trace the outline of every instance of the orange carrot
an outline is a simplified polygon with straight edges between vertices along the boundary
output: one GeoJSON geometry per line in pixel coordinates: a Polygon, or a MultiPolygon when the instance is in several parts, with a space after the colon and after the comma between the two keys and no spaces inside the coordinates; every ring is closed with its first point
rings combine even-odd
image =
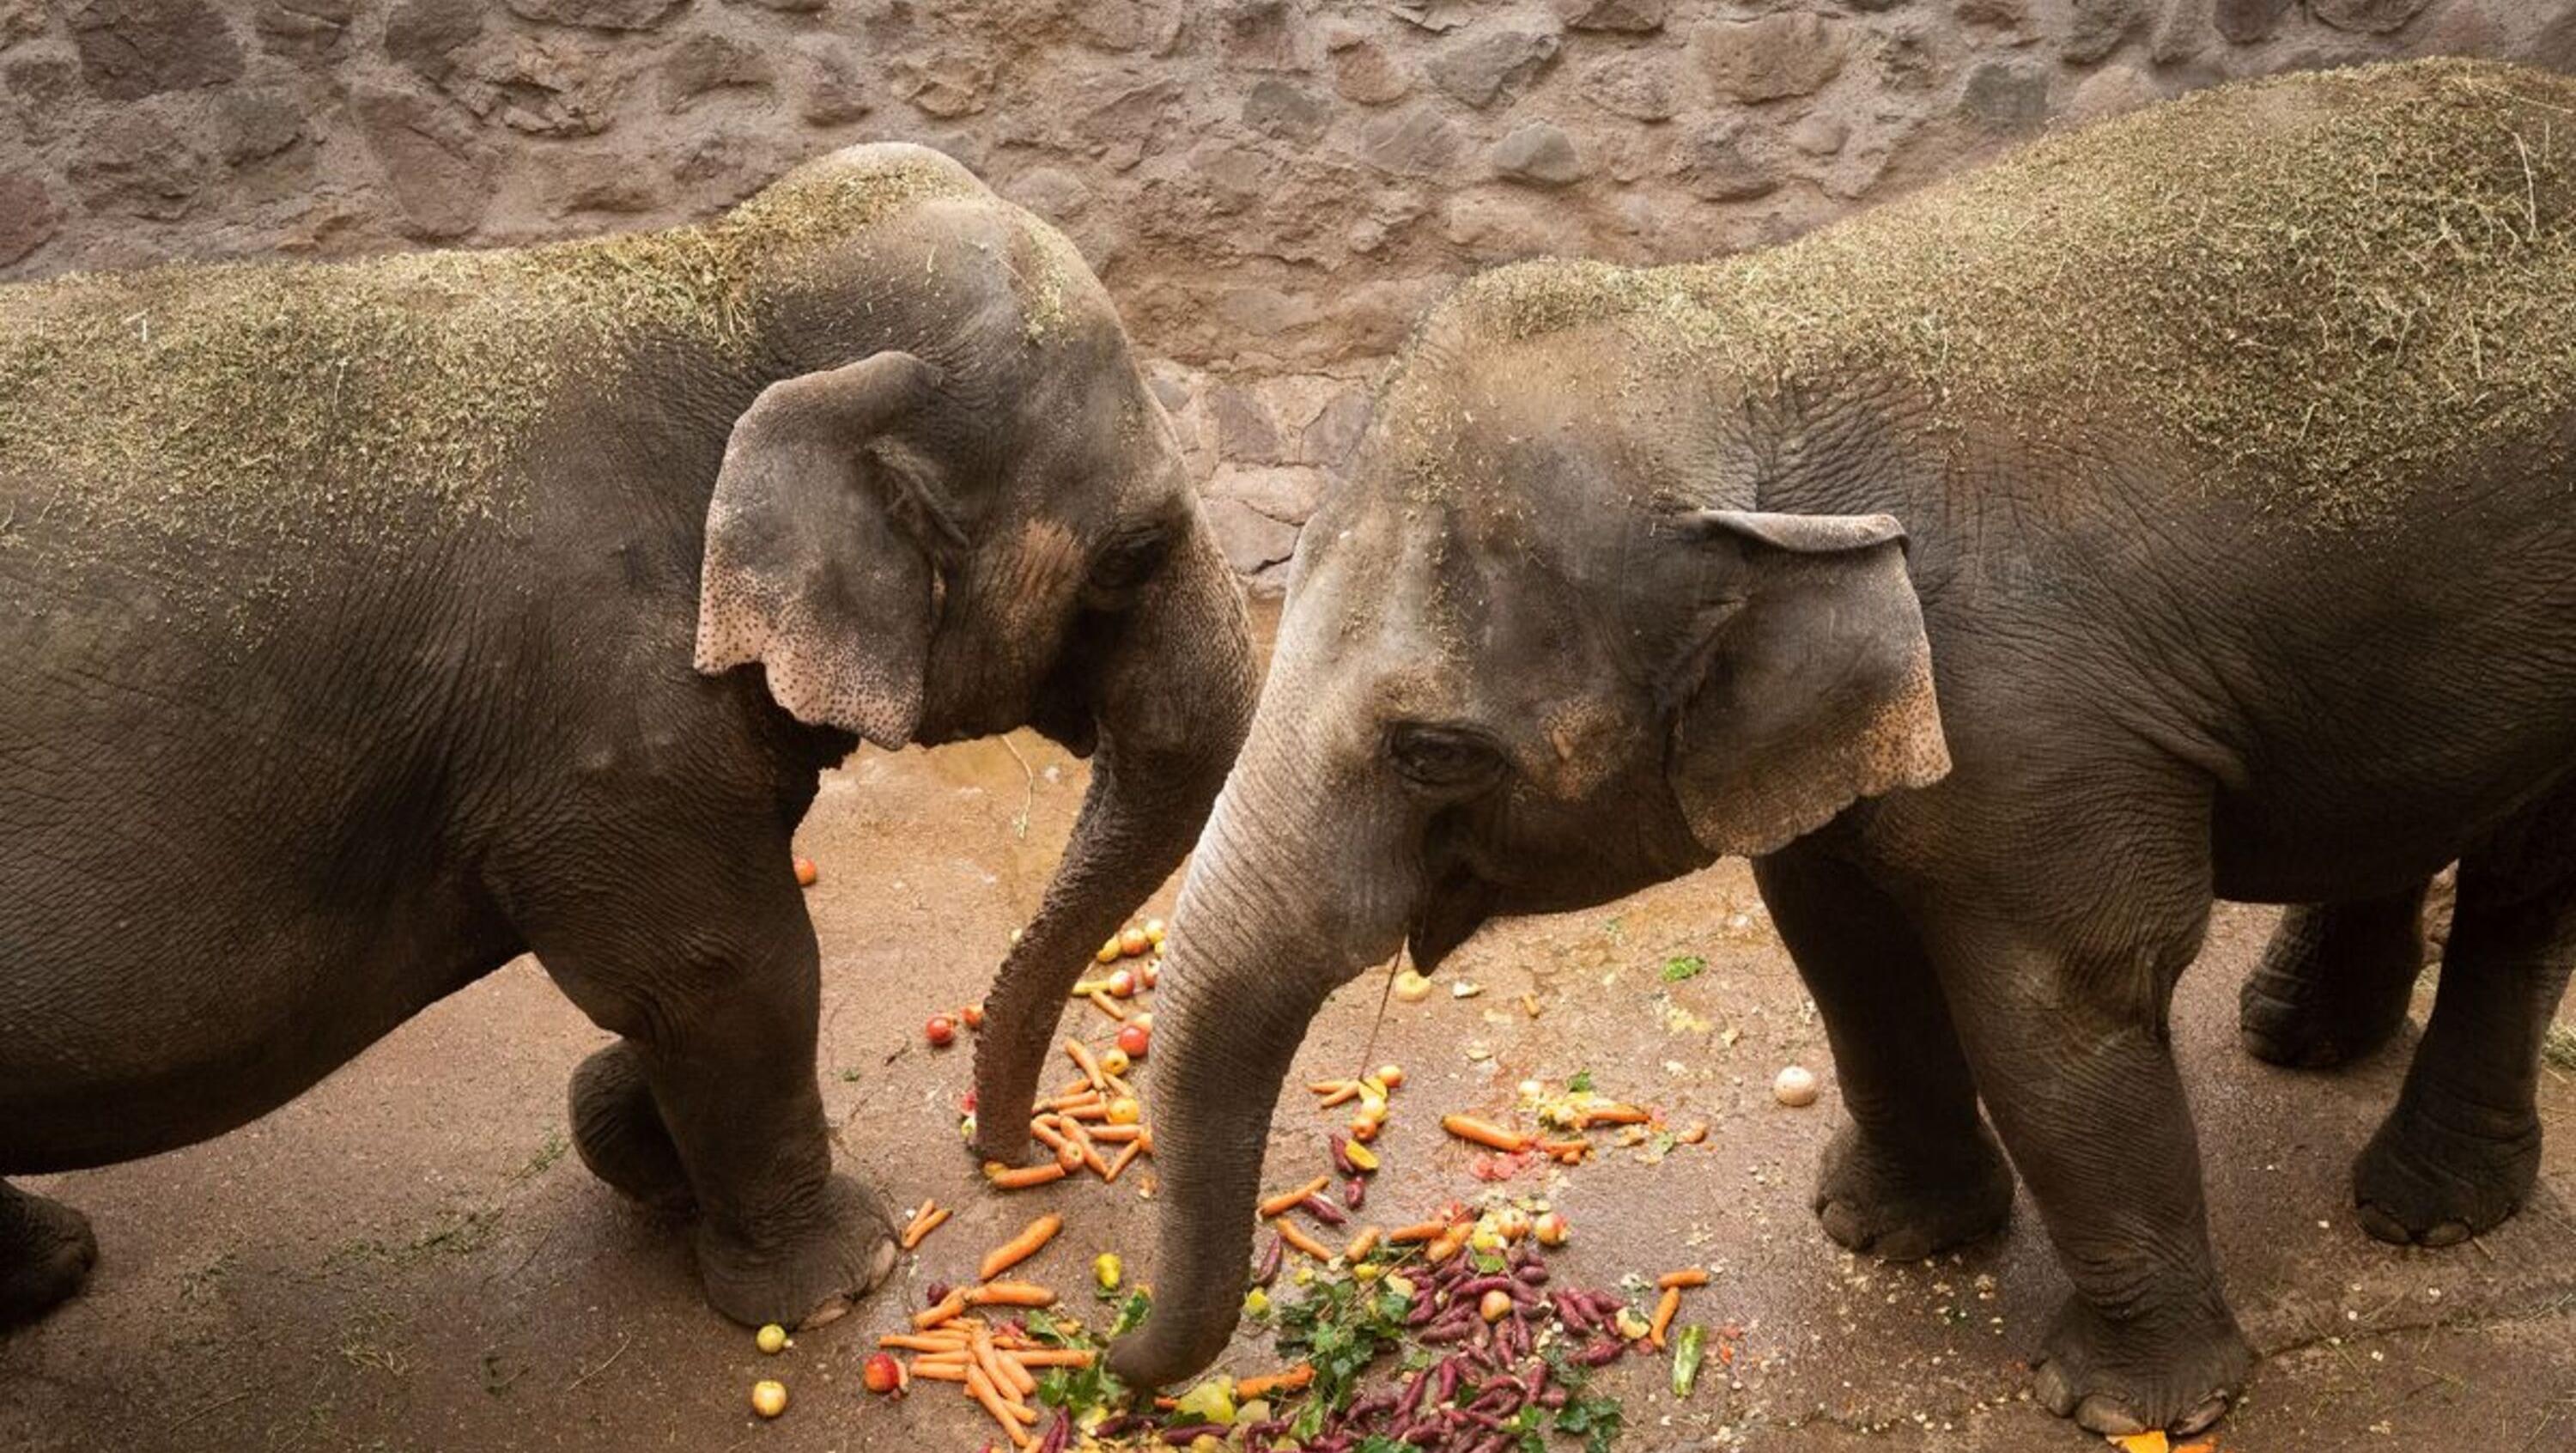
{"type": "Polygon", "coordinates": [[[1059,1162],[1051,1160],[1035,1166],[1013,1169],[1001,1166],[998,1162],[988,1163],[986,1169],[989,1183],[998,1189],[1009,1190],[1026,1188],[1046,1184],[1062,1178],[1067,1174],[1066,1168],[1059,1162]]]}
{"type": "Polygon", "coordinates": [[[916,1331],[924,1331],[942,1324],[956,1317],[964,1311],[966,1306],[963,1292],[953,1291],[936,1305],[915,1314],[911,1321],[916,1331]]]}
{"type": "Polygon", "coordinates": [[[1146,1142],[1141,1138],[1128,1143],[1110,1163],[1103,1177],[1104,1183],[1113,1183],[1138,1156],[1146,1150],[1146,1142]]]}
{"type": "Polygon", "coordinates": [[[973,1331],[973,1360],[1005,1395],[1006,1401],[1016,1404],[1035,1390],[1035,1379],[1023,1368],[1016,1368],[1006,1360],[993,1343],[988,1330],[980,1326],[973,1331]]]}
{"type": "Polygon", "coordinates": [[[1705,1286],[1710,1282],[1710,1273],[1704,1268],[1692,1267],[1666,1273],[1659,1277],[1656,1284],[1659,1289],[1695,1288],[1705,1286]]]}
{"type": "Polygon", "coordinates": [[[917,1360],[908,1370],[910,1376],[917,1379],[965,1383],[968,1378],[967,1366],[963,1363],[933,1364],[927,1365],[917,1360]]]}
{"type": "Polygon", "coordinates": [[[927,1353],[943,1353],[964,1345],[964,1333],[950,1328],[942,1328],[937,1331],[925,1334],[888,1334],[880,1336],[876,1344],[881,1348],[909,1350],[927,1353]]]}
{"type": "Polygon", "coordinates": [[[952,1213],[948,1208],[938,1207],[933,1202],[925,1202],[923,1211],[906,1227],[899,1238],[900,1247],[905,1250],[913,1250],[933,1231],[950,1219],[952,1213]]]}
{"type": "Polygon", "coordinates": [[[1302,1362],[1280,1373],[1242,1378],[1236,1385],[1233,1395],[1239,1404],[1277,1392],[1301,1390],[1313,1382],[1315,1370],[1311,1363],[1302,1362]]]}
{"type": "Polygon", "coordinates": [[[1380,1243],[1382,1233],[1379,1228],[1372,1226],[1364,1228],[1355,1235],[1343,1254],[1346,1260],[1355,1263],[1361,1260],[1380,1243]]]}
{"type": "Polygon", "coordinates": [[[1011,1356],[1025,1367],[1059,1368],[1063,1367],[1082,1368],[1091,1366],[1097,1354],[1087,1349],[1036,1348],[1027,1350],[1015,1350],[1011,1356]]]}
{"type": "Polygon", "coordinates": [[[989,1282],[1004,1271],[1028,1259],[1046,1246],[1062,1228],[1061,1215],[1050,1213],[1033,1220],[1021,1233],[989,1252],[981,1261],[978,1279],[989,1282]]]}
{"type": "Polygon", "coordinates": [[[1331,1184],[1330,1177],[1320,1175],[1304,1185],[1292,1191],[1280,1193],[1261,1202],[1258,1208],[1261,1218],[1274,1218],[1282,1215],[1310,1196],[1320,1193],[1331,1184]]]}
{"type": "Polygon", "coordinates": [[[1425,1254],[1428,1260],[1434,1263],[1444,1262],[1457,1254],[1464,1243],[1464,1236],[1454,1229],[1443,1232],[1426,1245],[1425,1254]]]}
{"type": "Polygon", "coordinates": [[[1443,1235],[1449,1228],[1446,1222],[1434,1220],[1404,1227],[1387,1234],[1385,1239],[1392,1244],[1406,1244],[1432,1241],[1443,1235]]]}
{"type": "Polygon", "coordinates": [[[1023,1430],[1009,1403],[1004,1400],[993,1383],[980,1367],[970,1365],[966,1371],[966,1381],[969,1392],[1002,1427],[1016,1447],[1029,1448],[1035,1442],[1023,1430]]]}
{"type": "Polygon", "coordinates": [[[1644,1108],[1622,1103],[1591,1109],[1583,1114],[1582,1122],[1585,1127],[1613,1124],[1642,1124],[1652,1120],[1652,1112],[1644,1108]]]}
{"type": "Polygon", "coordinates": [[[1086,1127],[1086,1133],[1091,1140],[1101,1143],[1123,1144],[1139,1140],[1144,1133],[1141,1124],[1105,1124],[1098,1126],[1086,1127]]]}
{"type": "Polygon", "coordinates": [[[1099,1092],[1105,1088],[1104,1073],[1089,1049],[1078,1040],[1066,1040],[1064,1047],[1094,1091],[1099,1092]]]}
{"type": "Polygon", "coordinates": [[[1570,1164],[1581,1161],[1591,1150],[1591,1141],[1580,1139],[1561,1141],[1540,1141],[1537,1147],[1557,1161],[1570,1164]]]}
{"type": "Polygon", "coordinates": [[[1335,1253],[1314,1239],[1293,1221],[1282,1218],[1277,1221],[1276,1229],[1287,1245],[1321,1262],[1331,1262],[1335,1253]]]}
{"type": "Polygon", "coordinates": [[[1127,1011],[1105,992],[1095,989],[1087,997],[1092,1004],[1115,1021],[1123,1023],[1128,1019],[1127,1011]]]}
{"type": "Polygon", "coordinates": [[[1092,1143],[1086,1129],[1080,1122],[1069,1118],[1062,1121],[1069,1139],[1076,1147],[1080,1163],[1105,1178],[1109,1169],[1097,1149],[1092,1143]]]}
{"type": "Polygon", "coordinates": [[[1032,1134],[1053,1152],[1055,1160],[1069,1172],[1083,1163],[1080,1150],[1066,1134],[1056,1127],[1063,1122],[1050,1117],[1042,1117],[1032,1122],[1032,1134]]]}
{"type": "Polygon", "coordinates": [[[1317,1108],[1328,1109],[1358,1097],[1361,1093],[1361,1086],[1355,1081],[1343,1081],[1335,1088],[1324,1093],[1323,1097],[1319,1100],[1317,1108]]]}
{"type": "Polygon", "coordinates": [[[1533,1139],[1522,1132],[1508,1129],[1463,1114],[1451,1114],[1443,1117],[1441,1123],[1444,1130],[1456,1137],[1505,1152],[1518,1152],[1529,1148],[1533,1139]]]}
{"type": "Polygon", "coordinates": [[[1680,1288],[1670,1287],[1665,1289],[1650,1320],[1649,1339],[1654,1347],[1662,1350],[1666,1345],[1667,1331],[1679,1308],[1681,1299],[1680,1288]]]}
{"type": "Polygon", "coordinates": [[[996,1281],[971,1289],[965,1295],[969,1306],[1047,1307],[1056,1303],[1057,1295],[1048,1288],[1024,1281],[996,1281]]]}

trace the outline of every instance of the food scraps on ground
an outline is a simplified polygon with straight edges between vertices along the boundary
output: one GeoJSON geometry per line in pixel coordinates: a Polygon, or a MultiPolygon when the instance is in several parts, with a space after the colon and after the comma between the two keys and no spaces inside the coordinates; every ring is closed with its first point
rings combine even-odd
{"type": "Polygon", "coordinates": [[[759,1328],[755,1336],[755,1346],[764,1355],[776,1355],[790,1345],[787,1331],[780,1324],[770,1323],[759,1328]]]}
{"type": "Polygon", "coordinates": [[[1398,1000],[1408,1003],[1418,1003],[1429,997],[1433,987],[1430,980],[1410,967],[1398,972],[1393,981],[1392,992],[1398,1000]]]}
{"type": "Polygon", "coordinates": [[[898,1238],[901,1249],[908,1251],[914,1249],[933,1231],[949,1219],[952,1213],[932,1200],[925,1200],[907,1224],[898,1238]]]}
{"type": "Polygon", "coordinates": [[[1047,1245],[1062,1229],[1063,1221],[1060,1215],[1049,1213],[1034,1220],[1017,1235],[987,1253],[979,1267],[979,1279],[988,1281],[1035,1255],[1047,1245]]]}
{"type": "Polygon", "coordinates": [[[781,1381],[764,1379],[756,1382],[751,1389],[750,1402],[753,1411],[762,1419],[773,1419],[783,1414],[788,1404],[788,1391],[781,1381]]]}
{"type": "Polygon", "coordinates": [[[926,1040],[934,1047],[945,1047],[954,1042],[956,1036],[955,1025],[949,1016],[942,1014],[932,1016],[926,1021],[924,1031],[926,1040]]]}
{"type": "Polygon", "coordinates": [[[813,859],[797,855],[793,860],[793,869],[795,880],[801,888],[815,886],[819,878],[819,867],[813,859]]]}
{"type": "Polygon", "coordinates": [[[1801,1108],[1814,1104],[1819,1094],[1818,1080],[1813,1072],[1799,1065],[1789,1065],[1778,1072],[1773,1085],[1774,1098],[1782,1105],[1793,1108],[1801,1108]]]}
{"type": "Polygon", "coordinates": [[[1142,1059],[1147,1055],[1150,1043],[1150,1031],[1147,1025],[1130,1020],[1118,1030],[1115,1037],[1116,1047],[1132,1059],[1142,1059]]]}

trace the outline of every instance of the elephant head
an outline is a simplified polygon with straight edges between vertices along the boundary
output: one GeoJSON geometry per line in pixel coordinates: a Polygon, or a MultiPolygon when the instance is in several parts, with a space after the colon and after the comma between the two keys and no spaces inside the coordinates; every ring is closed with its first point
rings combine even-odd
{"type": "MultiPolygon", "coordinates": [[[[989,193],[955,162],[918,147],[871,145],[802,168],[738,211],[719,245],[756,259],[759,351],[772,378],[734,422],[708,511],[696,646],[697,668],[712,675],[757,664],[771,699],[802,722],[855,734],[883,746],[950,741],[1032,725],[1094,762],[1088,794],[1044,902],[993,983],[977,1072],[983,1104],[1028,1104],[1067,991],[1097,946],[1172,871],[1195,838],[1249,721],[1256,684],[1241,590],[1203,520],[1174,435],[1103,290],[1060,234],[989,193]]],[[[1024,1150],[1025,1120],[996,1114],[985,1150],[1011,1160],[1024,1150]]]]}
{"type": "MultiPolygon", "coordinates": [[[[1488,274],[1428,319],[1381,394],[1351,477],[1304,528],[1268,686],[1186,878],[1167,950],[1155,1070],[1159,1297],[1150,1319],[1113,1350],[1112,1368],[1134,1384],[1159,1386],[1203,1367],[1225,1346],[1240,1307],[1265,1140],[1280,1085],[1311,1018],[1332,990],[1406,946],[1427,972],[1492,916],[1589,907],[1732,854],[1762,853],[1819,827],[1859,798],[1933,781],[1947,770],[1927,643],[1898,522],[1886,516],[1765,512],[1755,486],[1786,457],[1749,391],[1650,364],[1612,323],[1516,329],[1508,279],[1488,274]]],[[[1821,436],[1802,447],[1807,463],[1836,468],[1821,436]]]]}

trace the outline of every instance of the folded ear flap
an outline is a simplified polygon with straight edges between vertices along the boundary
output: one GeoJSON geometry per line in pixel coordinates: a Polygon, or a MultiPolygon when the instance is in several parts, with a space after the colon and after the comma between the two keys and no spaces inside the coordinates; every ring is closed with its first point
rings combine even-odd
{"type": "Polygon", "coordinates": [[[1720,856],[1767,853],[1821,826],[1858,798],[1936,782],[1949,771],[1920,606],[1906,569],[1902,526],[1889,515],[1819,516],[1713,511],[1691,518],[1685,548],[1724,552],[1733,559],[1711,565],[1727,596],[1703,634],[1670,743],[1668,774],[1684,814],[1701,846],[1720,856]]]}
{"type": "Polygon", "coordinates": [[[947,525],[924,474],[890,432],[927,402],[939,383],[936,369],[913,355],[889,350],[843,367],[787,379],[766,388],[733,426],[708,513],[694,665],[709,675],[758,660],[774,700],[803,723],[840,727],[888,748],[909,742],[920,722],[929,642],[935,619],[934,572],[924,524],[947,525]]]}

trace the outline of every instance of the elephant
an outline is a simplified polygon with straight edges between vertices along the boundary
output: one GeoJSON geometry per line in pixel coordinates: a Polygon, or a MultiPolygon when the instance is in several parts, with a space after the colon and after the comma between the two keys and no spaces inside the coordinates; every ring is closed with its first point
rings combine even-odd
{"type": "Polygon", "coordinates": [[[2097,1432],[2198,1431],[2222,1415],[2253,1367],[2210,1249],[2194,1131],[2167,1035],[2169,999],[2218,899],[2298,904],[2246,998],[2248,1042],[2292,1061],[2335,1059],[2386,1038],[2414,977],[2424,879],[2458,860],[2456,912],[2431,1016],[2398,1101],[2353,1172],[2362,1224],[2386,1239],[2440,1243],[2496,1225],[2533,1188],[2538,1054],[2576,942],[2576,520],[2576,152],[2541,140],[2576,109],[2576,79],[2445,60],[2297,75],[2222,87],[2074,131],[1786,244],[1689,266],[1533,260],[1470,277],[1429,310],[1382,383],[1354,465],[1303,530],[1263,699],[1187,873],[1171,926],[1157,1049],[1158,1304],[1110,1356],[1122,1379],[1163,1386],[1210,1362],[1237,1320],[1265,1135],[1290,1057],[1332,989],[1405,949],[1429,972],[1490,918],[1586,908],[1741,854],[1822,1017],[1849,1117],[1823,1153],[1814,1207],[1844,1247],[1915,1258],[1995,1232],[2024,1182],[2073,1290],[2032,1357],[2039,1399],[2097,1432]]]}
{"type": "MultiPolygon", "coordinates": [[[[1094,762],[1086,796],[1046,895],[992,985],[988,1074],[1033,1084],[1068,983],[1191,846],[1249,722],[1256,690],[1244,594],[1207,528],[1175,436],[1104,290],[1062,236],[932,149],[886,143],[822,155],[702,225],[540,246],[309,263],[177,265],[0,288],[0,991],[0,1174],[47,1175],[148,1155],[224,1133],[287,1101],[415,1013],[526,951],[611,1041],[572,1076],[572,1139],[591,1171],[629,1197],[686,1214],[707,1301],[736,1322],[819,1325],[885,1276],[897,1253],[878,1197],[835,1167],[816,1072],[821,961],[789,851],[822,772],[859,745],[941,744],[1029,725],[1094,762]]],[[[85,1219],[57,1202],[0,1184],[0,1321],[27,1321],[76,1291],[97,1253],[85,1219]]]]}

